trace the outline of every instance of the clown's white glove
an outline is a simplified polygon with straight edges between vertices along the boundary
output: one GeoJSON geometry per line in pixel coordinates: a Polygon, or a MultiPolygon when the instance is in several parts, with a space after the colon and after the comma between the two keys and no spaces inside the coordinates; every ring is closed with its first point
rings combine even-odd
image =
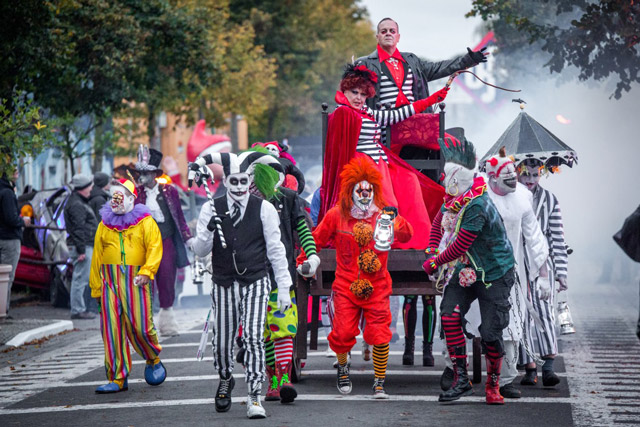
{"type": "Polygon", "coordinates": [[[194,250],[193,246],[195,242],[195,237],[190,237],[185,243],[185,244],[189,250],[193,252],[194,250]]]}
{"type": "Polygon", "coordinates": [[[148,284],[149,284],[150,280],[149,276],[143,275],[136,275],[134,279],[134,285],[139,286],[144,286],[148,284]]]}
{"type": "Polygon", "coordinates": [[[289,287],[284,288],[278,288],[277,301],[278,310],[282,313],[286,312],[290,308],[292,304],[290,294],[289,287]]]}
{"type": "Polygon", "coordinates": [[[540,300],[547,301],[551,298],[551,285],[548,279],[548,276],[540,276],[537,280],[537,289],[540,300]]]}
{"type": "Polygon", "coordinates": [[[320,264],[320,258],[316,254],[312,254],[314,255],[309,256],[307,260],[297,267],[297,272],[304,277],[313,277],[317,269],[320,264]]]}

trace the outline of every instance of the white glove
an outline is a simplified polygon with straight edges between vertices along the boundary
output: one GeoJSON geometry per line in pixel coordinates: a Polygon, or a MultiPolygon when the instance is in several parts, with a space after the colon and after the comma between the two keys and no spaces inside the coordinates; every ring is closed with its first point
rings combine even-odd
{"type": "Polygon", "coordinates": [[[150,281],[149,276],[143,275],[138,275],[134,277],[134,285],[139,286],[144,286],[148,284],[149,284],[150,281]]]}
{"type": "Polygon", "coordinates": [[[537,280],[537,289],[540,300],[547,301],[551,298],[551,286],[547,276],[540,276],[537,280]]]}
{"type": "Polygon", "coordinates": [[[316,254],[312,254],[314,255],[309,256],[307,260],[297,267],[297,272],[304,277],[313,277],[317,269],[320,264],[320,258],[316,254]],[[305,271],[307,272],[302,272],[305,271]]]}
{"type": "Polygon", "coordinates": [[[557,291],[560,292],[565,291],[568,289],[567,278],[563,277],[558,277],[557,280],[559,284],[559,286],[557,291]]]}
{"type": "Polygon", "coordinates": [[[189,250],[193,252],[194,251],[193,246],[193,245],[195,241],[195,237],[190,237],[185,243],[185,244],[189,250]]]}
{"type": "Polygon", "coordinates": [[[292,303],[290,295],[289,287],[284,288],[278,288],[277,301],[277,305],[279,312],[283,313],[291,307],[292,303]]]}

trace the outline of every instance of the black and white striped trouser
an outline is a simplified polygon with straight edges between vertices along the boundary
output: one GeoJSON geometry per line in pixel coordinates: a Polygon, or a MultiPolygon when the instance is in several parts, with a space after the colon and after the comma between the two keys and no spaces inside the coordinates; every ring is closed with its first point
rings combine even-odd
{"type": "Polygon", "coordinates": [[[263,338],[268,300],[271,287],[269,277],[265,277],[247,286],[241,286],[235,281],[232,286],[226,288],[214,283],[212,291],[213,323],[213,336],[212,340],[214,367],[220,375],[226,378],[232,373],[234,366],[233,347],[239,324],[243,325],[242,341],[246,350],[245,361],[245,378],[249,393],[261,390],[262,384],[265,380],[265,351],[263,338]]]}
{"type": "MultiPolygon", "coordinates": [[[[530,297],[534,308],[542,323],[544,330],[540,328],[530,316],[525,316],[524,326],[525,330],[524,339],[526,339],[528,347],[532,353],[538,352],[540,356],[554,355],[557,354],[557,339],[555,325],[555,315],[556,283],[550,272],[551,296],[548,301],[541,300],[535,286],[529,283],[530,291],[528,297],[530,297]],[[534,346],[534,337],[536,338],[537,346],[534,346]]],[[[526,350],[521,344],[520,349],[520,363],[530,363],[534,362],[533,358],[527,354],[526,350]]]]}

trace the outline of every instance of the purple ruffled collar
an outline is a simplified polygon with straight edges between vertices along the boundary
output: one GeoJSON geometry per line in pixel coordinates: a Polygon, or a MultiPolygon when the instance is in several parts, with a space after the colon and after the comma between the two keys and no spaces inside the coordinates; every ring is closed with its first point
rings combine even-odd
{"type": "Polygon", "coordinates": [[[151,215],[149,208],[143,204],[136,204],[130,212],[120,215],[113,212],[109,203],[106,203],[100,210],[102,221],[107,228],[119,231],[123,231],[139,223],[144,218],[151,215]]]}

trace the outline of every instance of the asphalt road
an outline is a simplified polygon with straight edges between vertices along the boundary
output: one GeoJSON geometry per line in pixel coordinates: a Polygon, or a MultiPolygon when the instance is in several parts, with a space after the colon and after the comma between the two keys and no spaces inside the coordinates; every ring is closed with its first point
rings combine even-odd
{"type": "Polygon", "coordinates": [[[343,426],[430,425],[495,425],[548,426],[640,424],[640,344],[633,333],[637,310],[638,284],[610,288],[595,286],[573,293],[571,303],[578,333],[560,337],[560,353],[555,366],[562,382],[551,390],[541,386],[521,387],[523,398],[509,401],[503,406],[487,406],[484,402],[484,385],[474,385],[475,395],[447,405],[438,404],[439,378],[443,368],[442,343],[436,343],[436,368],[406,367],[401,365],[402,342],[393,343],[386,386],[391,397],[389,401],[372,401],[373,366],[361,358],[359,345],[354,348],[352,363],[353,393],[342,397],[335,387],[335,371],[332,367],[333,360],[325,355],[326,340],[321,340],[319,350],[310,352],[300,381],[296,386],[299,396],[295,403],[284,406],[278,402],[263,402],[268,416],[265,420],[247,420],[245,406],[246,388],[241,367],[236,367],[236,384],[232,408],[228,413],[217,414],[212,405],[217,383],[208,346],[205,361],[194,361],[206,309],[179,310],[182,332],[180,336],[164,339],[161,357],[168,371],[168,381],[157,387],[149,387],[143,380],[144,361],[135,355],[128,391],[112,395],[96,395],[94,389],[105,382],[102,364],[103,352],[99,331],[89,328],[60,337],[60,344],[56,346],[54,337],[45,351],[33,351],[10,366],[0,367],[0,422],[2,426],[25,425],[111,425],[119,426],[210,425],[222,426],[261,425],[343,426]]]}

